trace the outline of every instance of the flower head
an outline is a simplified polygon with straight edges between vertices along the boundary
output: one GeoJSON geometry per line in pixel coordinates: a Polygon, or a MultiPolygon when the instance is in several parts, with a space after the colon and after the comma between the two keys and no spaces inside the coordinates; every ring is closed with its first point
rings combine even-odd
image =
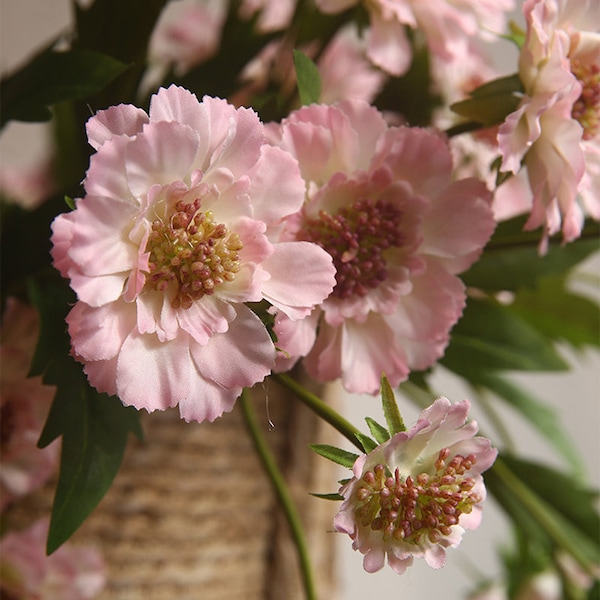
{"type": "MultiPolygon", "coordinates": [[[[322,246],[332,257],[337,271],[334,292],[317,308],[321,315],[316,342],[304,363],[311,375],[322,382],[342,376],[345,388],[352,392],[378,393],[381,373],[385,372],[393,386],[406,378],[411,369],[426,369],[443,353],[449,338],[449,331],[461,314],[465,301],[463,285],[455,275],[466,268],[477,258],[496,225],[490,207],[491,195],[484,183],[476,179],[452,180],[452,159],[447,143],[440,135],[417,128],[387,126],[378,110],[361,101],[347,101],[333,106],[311,105],[289,115],[275,134],[277,144],[298,158],[308,195],[302,209],[284,221],[283,239],[306,240],[322,246]]],[[[285,315],[276,324],[280,347],[286,350],[291,326],[282,327],[285,315]]]]}
{"type": "Polygon", "coordinates": [[[412,564],[414,557],[423,557],[429,566],[440,569],[445,563],[445,549],[459,544],[465,529],[475,529],[480,524],[486,491],[481,474],[493,464],[497,454],[487,439],[477,436],[477,423],[466,421],[470,405],[467,400],[453,405],[445,398],[439,398],[421,414],[416,424],[408,431],[398,433],[371,452],[358,458],[353,467],[354,477],[339,490],[344,500],[334,520],[335,530],[349,534],[353,541],[353,548],[364,554],[364,569],[371,573],[383,568],[386,555],[389,564],[400,575],[412,564]]]}
{"type": "Polygon", "coordinates": [[[106,579],[105,568],[101,555],[94,549],[89,547],[76,547],[66,543],[50,556],[46,556],[45,546],[48,529],[48,520],[39,520],[26,530],[7,532],[0,541],[0,591],[11,598],[42,598],[46,600],[87,600],[97,597],[104,587],[106,579]]]}
{"type": "Polygon", "coordinates": [[[600,172],[598,166],[600,131],[600,34],[581,30],[582,22],[594,23],[592,3],[546,0],[528,0],[523,7],[527,25],[526,39],[519,58],[519,73],[524,89],[524,95],[516,111],[509,115],[499,129],[498,138],[502,161],[501,170],[517,173],[524,162],[533,198],[532,212],[526,226],[529,230],[544,226],[543,251],[548,236],[561,231],[566,242],[572,241],[581,235],[585,210],[595,218],[600,218],[600,172]],[[583,208],[578,201],[578,194],[583,195],[583,208]]]}
{"type": "Polygon", "coordinates": [[[201,103],[185,89],[173,86],[153,96],[149,114],[131,105],[114,106],[90,119],[87,127],[89,139],[95,150],[84,183],[86,193],[72,213],[60,215],[53,224],[53,255],[56,267],[67,277],[79,300],[67,318],[75,355],[83,362],[90,382],[101,391],[118,395],[125,404],[152,411],[178,405],[185,420],[212,420],[231,409],[242,388],[262,380],[271,370],[277,353],[266,327],[245,303],[265,300],[292,319],[302,318],[331,291],[335,279],[330,257],[314,244],[303,242],[276,243],[271,233],[282,218],[300,209],[305,189],[294,158],[267,144],[257,115],[251,110],[237,109],[223,100],[205,97],[201,103]]]}

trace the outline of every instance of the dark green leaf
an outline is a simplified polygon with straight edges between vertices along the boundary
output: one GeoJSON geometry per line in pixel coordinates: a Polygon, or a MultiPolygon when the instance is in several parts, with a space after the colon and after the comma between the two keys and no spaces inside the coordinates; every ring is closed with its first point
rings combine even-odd
{"type": "Polygon", "coordinates": [[[370,452],[376,448],[378,444],[372,439],[368,436],[359,432],[356,432],[355,436],[362,446],[366,454],[370,452]]]}
{"type": "Polygon", "coordinates": [[[441,362],[446,367],[468,379],[477,380],[477,375],[484,370],[497,370],[546,371],[567,370],[568,366],[543,335],[504,306],[494,302],[469,299],[463,316],[452,332],[451,342],[441,362]]]}
{"type": "Polygon", "coordinates": [[[318,454],[336,463],[348,468],[351,468],[358,457],[358,455],[333,446],[321,444],[310,444],[310,448],[318,454]]]}
{"type": "Polygon", "coordinates": [[[340,501],[344,500],[343,496],[337,493],[322,494],[316,493],[310,493],[310,495],[318,498],[335,501],[340,501]]]}
{"type": "Polygon", "coordinates": [[[406,427],[404,423],[398,407],[394,393],[385,375],[381,375],[381,385],[382,405],[384,414],[389,431],[392,436],[399,432],[406,431],[406,427]]]}
{"type": "Polygon", "coordinates": [[[579,455],[561,423],[555,411],[545,403],[539,400],[512,382],[495,374],[481,372],[477,379],[477,383],[485,386],[515,409],[537,429],[562,455],[566,459],[576,475],[583,479],[583,466],[579,455]]]}
{"type": "Polygon", "coordinates": [[[390,435],[387,429],[378,423],[373,419],[367,416],[365,419],[371,433],[376,441],[380,444],[385,442],[390,439],[390,435]]]}
{"type": "Polygon", "coordinates": [[[450,108],[458,114],[488,127],[503,122],[507,115],[515,111],[519,104],[520,100],[518,93],[522,91],[522,85],[517,74],[494,80],[483,85],[471,92],[469,99],[452,104],[450,108]]]}
{"type": "Polygon", "coordinates": [[[137,411],[122,404],[118,398],[99,393],[91,388],[80,366],[69,354],[70,344],[64,320],[73,296],[63,282],[50,279],[29,281],[29,294],[40,315],[40,335],[34,359],[33,373],[43,373],[44,382],[57,386],[56,395],[38,444],[42,448],[62,435],[62,445],[60,470],[52,512],[47,545],[48,554],[53,552],[73,534],[99,502],[109,488],[120,466],[129,433],[133,432],[141,439],[142,435],[137,411]]]}
{"type": "Polygon", "coordinates": [[[577,295],[569,291],[566,286],[566,281],[564,276],[541,278],[535,289],[519,289],[510,307],[511,311],[530,323],[545,335],[554,340],[567,342],[576,348],[581,348],[586,345],[593,346],[600,346],[600,309],[596,303],[582,296],[577,295]]]}
{"type": "Polygon", "coordinates": [[[538,279],[548,275],[563,274],[600,248],[600,224],[590,221],[586,222],[581,238],[562,247],[559,240],[553,240],[546,255],[540,256],[538,250],[538,244],[541,237],[541,231],[526,232],[522,230],[526,220],[521,216],[499,224],[480,259],[465,273],[460,276],[466,285],[489,291],[516,290],[522,287],[533,287],[538,279]]]}
{"type": "Polygon", "coordinates": [[[319,102],[321,91],[321,81],[319,72],[315,63],[299,50],[294,50],[293,54],[297,80],[298,90],[302,105],[306,105],[319,102]]]}
{"type": "Polygon", "coordinates": [[[129,67],[107,55],[85,50],[72,50],[64,52],[57,52],[50,50],[40,55],[25,67],[10,77],[2,83],[3,91],[1,98],[1,112],[0,123],[3,125],[10,120],[31,121],[44,121],[51,118],[50,106],[65,101],[85,98],[98,92],[129,67]]]}

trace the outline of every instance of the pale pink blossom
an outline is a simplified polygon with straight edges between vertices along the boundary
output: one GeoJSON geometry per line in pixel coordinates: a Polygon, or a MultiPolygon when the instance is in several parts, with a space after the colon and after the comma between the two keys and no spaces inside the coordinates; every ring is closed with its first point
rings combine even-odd
{"type": "MultiPolygon", "coordinates": [[[[464,52],[464,47],[470,37],[481,35],[488,39],[491,33],[499,34],[503,32],[506,20],[506,13],[514,7],[514,0],[365,0],[364,4],[369,14],[370,24],[367,53],[370,59],[383,70],[394,75],[402,75],[409,69],[412,59],[412,49],[405,27],[421,31],[432,53],[448,61],[454,60],[464,52]]],[[[329,13],[337,13],[357,4],[360,0],[316,0],[317,6],[323,11],[329,13]]]]}
{"type": "Polygon", "coordinates": [[[36,311],[13,298],[8,298],[2,324],[2,344],[0,348],[1,369],[0,374],[0,400],[2,468],[0,472],[0,510],[10,503],[42,486],[54,473],[57,467],[59,446],[57,441],[42,450],[36,446],[50,408],[56,388],[42,384],[42,376],[28,377],[39,329],[39,319],[36,311]]]}
{"type": "Polygon", "coordinates": [[[267,33],[284,29],[289,26],[296,7],[296,0],[243,0],[240,9],[240,15],[244,18],[248,19],[258,12],[258,16],[256,24],[258,31],[263,33],[267,33]]]}
{"type": "Polygon", "coordinates": [[[277,351],[263,323],[245,303],[265,300],[294,321],[305,316],[332,291],[335,271],[328,254],[313,243],[272,240],[277,222],[301,208],[305,190],[295,159],[266,142],[261,122],[251,109],[236,109],[224,100],[206,97],[200,102],[188,91],[173,85],[152,97],[149,114],[131,105],[119,105],[99,113],[87,123],[88,138],[95,149],[84,183],[87,196],[77,201],[76,211],[58,216],[53,225],[53,255],[56,267],[69,278],[79,300],[67,317],[74,353],[82,361],[91,384],[101,391],[118,395],[125,404],[152,411],[177,405],[185,420],[212,420],[231,409],[242,388],[263,380],[274,364],[277,351]]]}
{"type": "Polygon", "coordinates": [[[151,64],[164,66],[165,69],[172,67],[178,75],[183,75],[195,66],[203,62],[212,56],[218,48],[222,27],[226,17],[226,4],[218,0],[172,0],[166,4],[160,15],[150,40],[149,47],[149,59],[151,64]]]}
{"type": "Polygon", "coordinates": [[[429,566],[436,569],[444,566],[446,559],[445,549],[459,545],[465,529],[475,529],[480,525],[486,490],[481,473],[491,467],[498,455],[488,439],[475,435],[478,430],[476,422],[467,420],[470,403],[466,400],[453,405],[443,396],[421,413],[417,422],[410,430],[398,433],[366,455],[359,456],[354,465],[352,479],[340,488],[344,500],[334,520],[334,530],[349,534],[353,541],[353,548],[364,554],[364,569],[369,572],[379,571],[384,565],[386,557],[389,566],[401,575],[413,562],[413,558],[424,558],[429,566]]]}
{"type": "Polygon", "coordinates": [[[580,30],[576,26],[598,26],[598,8],[586,2],[547,0],[527,0],[523,8],[527,25],[526,40],[519,57],[519,73],[524,89],[524,95],[516,111],[509,115],[499,129],[498,138],[502,159],[501,170],[516,173],[525,165],[533,198],[532,211],[525,228],[534,229],[543,226],[542,252],[546,246],[548,237],[562,230],[563,240],[568,243],[580,236],[585,214],[577,194],[582,193],[586,211],[597,219],[600,214],[598,159],[600,136],[600,34],[580,30]]]}
{"type": "Polygon", "coordinates": [[[16,204],[26,209],[35,209],[53,193],[56,187],[53,175],[51,160],[44,158],[33,164],[25,167],[0,163],[0,195],[3,201],[16,204]]]}
{"type": "Polygon", "coordinates": [[[90,547],[73,545],[69,543],[64,544],[50,556],[46,555],[45,546],[49,523],[44,519],[36,522],[24,531],[9,531],[0,540],[0,590],[10,598],[19,598],[51,600],[88,600],[97,597],[105,586],[106,578],[104,562],[98,551],[90,547]]]}
{"type": "MultiPolygon", "coordinates": [[[[332,106],[310,105],[292,113],[271,131],[274,142],[297,158],[306,184],[306,202],[300,211],[285,220],[282,239],[315,241],[332,254],[337,271],[335,290],[316,310],[320,313],[317,341],[303,363],[316,380],[327,381],[342,377],[343,385],[351,392],[378,393],[381,373],[385,373],[393,386],[406,379],[411,369],[426,369],[441,356],[449,340],[449,332],[462,313],[465,301],[464,286],[456,275],[467,268],[478,256],[496,226],[490,209],[491,195],[484,183],[473,178],[453,181],[452,158],[446,141],[441,135],[418,128],[388,127],[378,110],[361,101],[345,102],[332,106]]],[[[277,344],[285,351],[289,332],[277,344]]]]}

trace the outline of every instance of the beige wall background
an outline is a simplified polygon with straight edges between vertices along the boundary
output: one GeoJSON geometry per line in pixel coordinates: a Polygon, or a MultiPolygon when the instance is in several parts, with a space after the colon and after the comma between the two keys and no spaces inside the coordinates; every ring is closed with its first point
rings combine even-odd
{"type": "MultiPolygon", "coordinates": [[[[341,587],[340,600],[368,600],[373,597],[428,599],[440,594],[447,600],[460,600],[475,581],[476,573],[492,577],[499,572],[496,550],[508,541],[507,524],[498,508],[491,499],[487,504],[483,523],[476,533],[467,533],[460,547],[448,553],[447,567],[435,572],[419,561],[404,575],[399,577],[389,569],[370,575],[362,570],[362,556],[352,551],[349,538],[340,534],[338,542],[339,559],[338,564],[341,587]]],[[[565,349],[565,354],[575,368],[567,374],[514,375],[517,380],[557,409],[565,428],[571,435],[584,458],[593,485],[600,488],[600,353],[591,351],[576,356],[565,349]]],[[[70,22],[69,0],[0,0],[0,71],[5,74],[19,64],[29,53],[54,37],[70,22]]],[[[44,154],[47,137],[46,126],[10,123],[0,137],[0,163],[4,166],[29,164],[44,154]]],[[[503,415],[521,453],[525,456],[555,464],[561,464],[550,446],[510,412],[499,405],[499,412],[503,415]]],[[[360,427],[364,422],[364,415],[383,420],[378,398],[343,395],[347,418],[360,427]]],[[[454,401],[470,397],[470,392],[450,374],[440,370],[434,378],[436,391],[454,401]]],[[[505,46],[498,46],[498,60],[508,71],[515,70],[515,58],[505,46]]],[[[585,263],[580,270],[600,276],[600,259],[598,255],[585,263]]],[[[409,402],[400,400],[406,423],[413,422],[418,412],[409,402]]],[[[577,283],[582,292],[600,300],[600,289],[577,283]]],[[[490,429],[474,404],[474,416],[485,431],[490,429]]]]}

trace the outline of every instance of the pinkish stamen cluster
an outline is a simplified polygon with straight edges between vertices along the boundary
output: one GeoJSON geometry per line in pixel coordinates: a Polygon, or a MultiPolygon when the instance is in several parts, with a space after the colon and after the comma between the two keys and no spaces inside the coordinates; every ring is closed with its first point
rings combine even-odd
{"type": "Polygon", "coordinates": [[[356,498],[360,503],[356,510],[356,517],[362,525],[383,533],[384,540],[400,540],[417,545],[425,543],[425,537],[432,543],[438,543],[443,536],[450,536],[452,532],[451,527],[458,524],[461,514],[471,512],[474,505],[481,501],[481,496],[472,491],[476,480],[465,475],[477,461],[475,455],[466,456],[457,455],[447,464],[450,448],[444,448],[440,452],[435,465],[436,473],[432,476],[423,472],[414,479],[411,475],[403,479],[397,467],[393,476],[386,475],[385,468],[382,464],[378,464],[363,475],[360,487],[355,492],[356,498]]]}
{"type": "Polygon", "coordinates": [[[375,202],[366,198],[359,198],[350,206],[341,208],[334,216],[320,209],[318,218],[306,219],[302,234],[306,240],[317,243],[331,255],[336,269],[336,284],[332,295],[342,300],[353,296],[365,297],[369,291],[377,287],[388,278],[387,262],[384,254],[390,247],[400,247],[404,241],[400,228],[402,213],[398,208],[390,203],[379,200],[375,202]]]}
{"type": "Polygon", "coordinates": [[[582,85],[582,91],[580,96],[573,106],[572,113],[572,117],[580,123],[583,128],[583,139],[588,140],[592,139],[600,133],[600,66],[596,64],[584,63],[576,59],[571,59],[571,71],[582,85]]]}
{"type": "Polygon", "coordinates": [[[164,292],[172,281],[176,284],[177,292],[171,304],[174,308],[190,309],[193,301],[214,293],[215,287],[234,280],[240,268],[239,252],[243,246],[239,236],[235,233],[230,232],[224,224],[216,223],[210,211],[204,212],[200,210],[200,198],[189,204],[180,199],[175,206],[175,211],[167,224],[158,219],[153,222],[146,249],[150,253],[149,262],[149,274],[146,281],[146,288],[164,292]]]}

